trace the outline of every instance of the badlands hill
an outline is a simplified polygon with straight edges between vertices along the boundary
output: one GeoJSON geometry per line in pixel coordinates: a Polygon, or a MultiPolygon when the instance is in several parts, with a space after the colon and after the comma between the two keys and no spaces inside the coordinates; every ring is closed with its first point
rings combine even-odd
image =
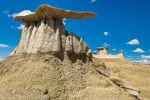
{"type": "Polygon", "coordinates": [[[4,60],[0,62],[0,100],[134,100],[141,99],[145,100],[150,98],[148,94],[150,90],[145,88],[148,87],[149,80],[148,75],[150,71],[148,67],[139,66],[135,66],[131,63],[127,61],[103,61],[97,58],[92,58],[92,52],[82,37],[77,37],[72,31],[70,34],[66,31],[64,26],[62,22],[62,18],[80,19],[85,18],[95,18],[96,14],[89,12],[81,13],[69,11],[70,12],[60,9],[51,7],[47,5],[42,5],[37,9],[35,13],[27,16],[19,16],[14,19],[17,21],[25,22],[26,24],[22,32],[21,40],[19,44],[11,54],[4,60]],[[44,14],[37,14],[41,11],[44,14]],[[141,92],[140,96],[138,97],[140,90],[141,92]],[[73,17],[68,17],[68,15],[71,16],[73,17]]]}
{"type": "Polygon", "coordinates": [[[135,100],[137,99],[133,96],[129,94],[122,88],[121,88],[112,82],[107,75],[109,75],[104,64],[101,60],[97,59],[97,63],[95,65],[92,61],[86,62],[85,63],[82,59],[78,59],[74,62],[70,61],[70,59],[67,59],[63,60],[63,61],[56,57],[47,53],[43,54],[34,54],[17,56],[13,56],[9,57],[0,63],[0,95],[1,95],[0,99],[3,100],[35,100],[89,100],[135,100]]]}

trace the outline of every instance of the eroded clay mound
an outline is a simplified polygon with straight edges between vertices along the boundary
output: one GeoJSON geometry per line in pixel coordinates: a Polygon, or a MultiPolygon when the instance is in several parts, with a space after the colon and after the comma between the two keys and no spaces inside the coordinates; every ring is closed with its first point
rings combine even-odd
{"type": "Polygon", "coordinates": [[[135,98],[129,94],[109,80],[110,79],[99,72],[105,72],[100,70],[106,70],[106,69],[103,64],[96,65],[96,67],[99,71],[96,70],[95,67],[92,62],[83,62],[82,59],[78,59],[74,62],[72,62],[69,58],[62,61],[62,60],[52,55],[48,54],[35,54],[31,55],[24,55],[20,56],[20,55],[11,56],[4,60],[5,61],[0,62],[0,96],[0,100],[114,100],[135,100],[135,98]]]}

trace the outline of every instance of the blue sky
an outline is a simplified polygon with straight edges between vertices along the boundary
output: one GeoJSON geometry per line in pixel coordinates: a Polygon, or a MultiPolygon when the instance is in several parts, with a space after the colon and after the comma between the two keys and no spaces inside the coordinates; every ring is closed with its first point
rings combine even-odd
{"type": "Polygon", "coordinates": [[[0,27],[0,60],[5,59],[15,48],[19,43],[21,36],[22,29],[25,23],[18,22],[13,20],[14,16],[21,14],[28,14],[34,12],[37,8],[39,6],[43,4],[51,5],[51,6],[68,10],[83,12],[88,11],[92,12],[97,13],[97,18],[84,19],[80,20],[72,19],[68,19],[64,20],[66,29],[70,32],[73,31],[77,35],[83,38],[93,51],[97,51],[96,47],[106,46],[115,49],[108,51],[114,54],[118,54],[119,50],[125,50],[124,57],[130,61],[139,61],[147,63],[150,62],[150,40],[149,42],[150,36],[150,0],[31,0],[2,0],[0,4],[0,16],[1,22],[0,27]]]}

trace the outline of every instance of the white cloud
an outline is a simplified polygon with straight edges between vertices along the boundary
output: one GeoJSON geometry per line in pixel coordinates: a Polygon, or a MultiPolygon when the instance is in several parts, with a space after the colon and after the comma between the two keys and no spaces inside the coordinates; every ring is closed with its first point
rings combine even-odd
{"type": "Polygon", "coordinates": [[[106,43],[102,44],[104,47],[109,46],[111,45],[109,44],[106,43]]]}
{"type": "Polygon", "coordinates": [[[11,28],[15,27],[13,26],[12,24],[11,28]]]}
{"type": "Polygon", "coordinates": [[[104,35],[108,36],[106,35],[110,34],[108,32],[104,32],[104,35]]]}
{"type": "Polygon", "coordinates": [[[2,61],[2,57],[1,59],[2,56],[0,56],[0,61],[2,61]]]}
{"type": "Polygon", "coordinates": [[[139,41],[136,39],[135,39],[131,40],[131,41],[126,43],[126,44],[133,45],[139,45],[139,41]]]}
{"type": "Polygon", "coordinates": [[[131,57],[133,56],[129,56],[127,57],[131,57]]]}
{"type": "Polygon", "coordinates": [[[14,27],[12,24],[11,28],[14,29],[21,29],[22,30],[23,29],[25,25],[21,24],[20,25],[19,27],[14,27]]]}
{"type": "Polygon", "coordinates": [[[10,12],[6,9],[5,9],[3,13],[7,14],[8,13],[10,12]]]}
{"type": "Polygon", "coordinates": [[[1,57],[0,60],[1,61],[2,61],[1,57]]]}
{"type": "Polygon", "coordinates": [[[111,49],[115,51],[116,50],[118,49],[111,49]]]}
{"type": "Polygon", "coordinates": [[[150,59],[149,62],[146,58],[145,60],[135,61],[132,62],[138,62],[144,64],[150,64],[150,59]]]}
{"type": "Polygon", "coordinates": [[[150,51],[150,50],[148,51],[149,53],[150,51]]]}
{"type": "Polygon", "coordinates": [[[146,56],[147,55],[141,55],[141,59],[142,58],[150,59],[150,55],[146,56]]]}
{"type": "Polygon", "coordinates": [[[0,44],[0,47],[9,47],[9,46],[4,44],[0,44]]]}
{"type": "Polygon", "coordinates": [[[19,29],[23,29],[25,25],[21,24],[20,25],[20,26],[16,28],[19,29]]]}
{"type": "Polygon", "coordinates": [[[95,2],[97,0],[91,0],[91,2],[95,2]]]}
{"type": "Polygon", "coordinates": [[[63,24],[66,25],[66,21],[65,23],[66,19],[65,17],[63,20],[63,24]]]}
{"type": "Polygon", "coordinates": [[[135,50],[133,50],[133,52],[142,53],[146,52],[142,50],[143,49],[138,48],[135,50]]]}
{"type": "Polygon", "coordinates": [[[126,59],[129,60],[131,59],[126,59]]]}
{"type": "Polygon", "coordinates": [[[20,16],[24,16],[35,13],[33,12],[32,12],[29,10],[24,10],[24,11],[17,13],[13,13],[12,15],[8,14],[8,17],[13,17],[20,16]]]}

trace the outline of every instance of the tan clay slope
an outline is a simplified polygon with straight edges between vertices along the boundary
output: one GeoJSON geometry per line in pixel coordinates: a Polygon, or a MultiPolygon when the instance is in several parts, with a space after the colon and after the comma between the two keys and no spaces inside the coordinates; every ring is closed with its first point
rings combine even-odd
{"type": "Polygon", "coordinates": [[[144,100],[150,100],[150,67],[149,65],[135,64],[132,63],[126,60],[103,60],[105,59],[102,60],[105,64],[110,77],[117,77],[122,79],[123,80],[129,85],[141,91],[140,96],[137,98],[144,100]]]}
{"type": "Polygon", "coordinates": [[[35,55],[31,55],[13,56],[9,57],[0,63],[0,100],[12,100],[12,96],[16,95],[16,96],[15,100],[49,100],[136,100],[134,96],[129,95],[125,90],[117,86],[117,85],[110,81],[107,75],[106,69],[103,63],[103,62],[96,63],[94,64],[91,62],[85,62],[79,59],[77,59],[75,63],[71,62],[68,58],[62,61],[59,59],[51,55],[47,54],[37,54],[35,55]],[[20,98],[18,97],[22,96],[25,98],[20,98]],[[40,96],[44,99],[42,99],[37,96],[40,96]],[[10,97],[9,99],[6,97],[10,97]]]}
{"type": "Polygon", "coordinates": [[[133,63],[128,61],[129,60],[123,59],[99,59],[105,63],[105,65],[133,65],[133,63]]]}

